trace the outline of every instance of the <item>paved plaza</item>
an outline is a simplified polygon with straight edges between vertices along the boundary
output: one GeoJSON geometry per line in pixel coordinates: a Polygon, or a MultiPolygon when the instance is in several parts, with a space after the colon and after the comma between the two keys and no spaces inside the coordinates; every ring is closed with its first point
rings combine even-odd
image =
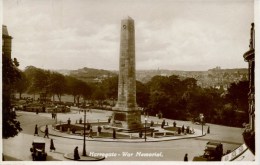
{"type": "MultiPolygon", "coordinates": [[[[183,125],[193,127],[196,133],[180,136],[164,136],[156,138],[148,137],[145,143],[143,138],[126,138],[113,140],[112,138],[86,138],[86,150],[90,160],[97,156],[105,156],[105,161],[126,160],[138,160],[178,161],[182,161],[185,153],[189,153],[189,160],[192,160],[194,156],[197,156],[203,154],[206,143],[210,140],[219,141],[223,143],[224,153],[228,150],[232,150],[240,146],[243,142],[242,136],[241,134],[243,130],[241,128],[237,128],[208,124],[204,125],[204,134],[209,126],[210,126],[210,134],[205,134],[202,137],[201,125],[197,125],[187,121],[169,120],[164,118],[166,122],[170,125],[175,121],[179,127],[183,125]],[[193,151],[189,149],[193,147],[193,151]]],[[[78,135],[69,134],[65,132],[59,132],[51,127],[56,124],[54,123],[65,122],[70,118],[72,124],[81,118],[83,119],[84,113],[77,111],[73,111],[69,113],[59,114],[57,121],[51,118],[51,113],[41,113],[37,114],[30,112],[17,111],[17,118],[21,123],[23,131],[13,138],[3,139],[3,153],[5,157],[5,160],[32,160],[30,151],[29,150],[32,144],[33,139],[37,138],[42,138],[46,142],[47,160],[55,161],[56,160],[60,160],[71,161],[65,156],[73,153],[74,147],[78,146],[80,154],[82,153],[83,137],[78,135]],[[49,127],[50,139],[43,137],[43,130],[45,125],[49,125],[49,127]],[[39,125],[41,130],[39,137],[33,136],[35,123],[39,125]],[[53,139],[56,149],[55,151],[49,151],[50,141],[52,138],[53,139]]],[[[111,113],[110,111],[92,110],[86,114],[88,122],[90,122],[107,120],[111,113]]],[[[148,122],[152,120],[156,123],[161,123],[163,119],[159,119],[153,116],[149,116],[148,122]]],[[[134,132],[132,136],[139,137],[134,132]]],[[[144,121],[144,116],[142,116],[142,121],[144,121]]]]}

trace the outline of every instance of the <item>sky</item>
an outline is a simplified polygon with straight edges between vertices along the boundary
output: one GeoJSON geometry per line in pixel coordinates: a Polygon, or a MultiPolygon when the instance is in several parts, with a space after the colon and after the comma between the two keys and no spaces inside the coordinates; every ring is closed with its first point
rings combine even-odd
{"type": "Polygon", "coordinates": [[[12,57],[17,58],[20,63],[20,70],[30,65],[45,69],[66,69],[73,70],[85,67],[91,68],[111,70],[118,70],[119,64],[120,28],[122,19],[128,16],[134,19],[135,23],[136,70],[159,69],[197,71],[207,70],[219,66],[222,68],[247,68],[248,64],[243,60],[243,54],[249,50],[249,44],[251,23],[254,22],[254,0],[122,0],[19,0],[3,0],[3,24],[7,26],[9,34],[13,37],[12,44],[12,57]]]}

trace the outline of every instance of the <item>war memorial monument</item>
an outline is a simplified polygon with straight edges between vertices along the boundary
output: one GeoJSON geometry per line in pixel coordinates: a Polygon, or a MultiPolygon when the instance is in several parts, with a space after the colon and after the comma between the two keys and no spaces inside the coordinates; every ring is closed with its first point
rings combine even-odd
{"type": "Polygon", "coordinates": [[[135,129],[142,128],[141,121],[141,112],[137,105],[136,100],[136,78],[135,71],[136,73],[135,66],[135,32],[134,21],[131,17],[127,17],[121,21],[121,27],[120,50],[120,55],[119,72],[118,95],[118,100],[116,106],[112,108],[114,112],[112,118],[112,124],[110,125],[116,126],[116,123],[122,123],[122,127],[125,129],[135,129]]]}

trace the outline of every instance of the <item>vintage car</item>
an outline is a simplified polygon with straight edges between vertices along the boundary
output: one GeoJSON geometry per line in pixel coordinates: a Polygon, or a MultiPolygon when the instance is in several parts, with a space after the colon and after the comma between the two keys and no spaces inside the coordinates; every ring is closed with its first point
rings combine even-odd
{"type": "Polygon", "coordinates": [[[210,141],[208,142],[207,142],[206,146],[204,151],[205,151],[203,155],[195,157],[194,157],[193,161],[220,161],[223,154],[223,145],[221,143],[217,142],[214,142],[210,141]]]}
{"type": "Polygon", "coordinates": [[[46,160],[47,154],[45,151],[45,141],[42,139],[35,139],[34,141],[33,139],[32,148],[30,148],[31,153],[32,151],[32,156],[33,160],[46,160]]]}

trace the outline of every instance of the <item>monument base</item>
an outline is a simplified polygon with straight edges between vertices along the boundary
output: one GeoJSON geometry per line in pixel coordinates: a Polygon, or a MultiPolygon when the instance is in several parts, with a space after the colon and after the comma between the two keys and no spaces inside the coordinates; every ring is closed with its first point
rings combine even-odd
{"type": "Polygon", "coordinates": [[[128,130],[137,130],[143,128],[143,126],[141,120],[141,111],[136,108],[138,110],[131,110],[129,111],[121,110],[121,108],[115,107],[114,106],[113,111],[114,111],[112,115],[112,119],[111,120],[110,125],[114,127],[117,127],[128,130]]]}

